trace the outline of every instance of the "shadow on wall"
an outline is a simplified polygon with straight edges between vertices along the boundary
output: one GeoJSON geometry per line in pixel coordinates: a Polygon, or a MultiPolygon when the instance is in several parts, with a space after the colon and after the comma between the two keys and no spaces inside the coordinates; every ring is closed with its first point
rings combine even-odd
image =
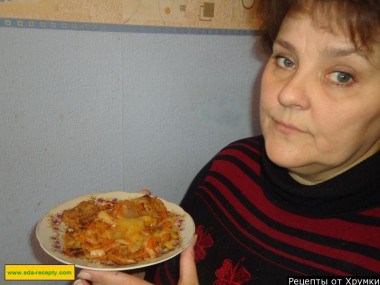
{"type": "Polygon", "coordinates": [[[260,45],[260,39],[257,39],[252,49],[253,56],[260,62],[263,63],[259,70],[253,84],[252,89],[251,113],[251,123],[252,129],[254,134],[261,134],[260,121],[260,112],[259,108],[260,102],[261,84],[261,80],[265,65],[268,60],[269,56],[262,48],[260,45]]]}

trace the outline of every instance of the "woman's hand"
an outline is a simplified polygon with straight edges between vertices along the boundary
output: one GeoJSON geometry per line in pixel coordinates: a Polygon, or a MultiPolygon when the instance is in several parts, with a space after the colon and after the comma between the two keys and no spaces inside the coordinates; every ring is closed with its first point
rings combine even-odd
{"type": "MultiPolygon", "coordinates": [[[[136,277],[125,273],[119,272],[102,271],[90,270],[81,270],[77,277],[80,278],[75,281],[73,285],[140,285],[147,285],[152,284],[136,277]]],[[[195,285],[199,284],[197,276],[196,266],[194,260],[194,247],[196,240],[196,236],[194,236],[192,243],[181,253],[180,262],[180,279],[177,285],[195,285]]]]}
{"type": "Polygon", "coordinates": [[[181,253],[180,260],[180,278],[178,284],[179,285],[197,285],[199,284],[196,267],[195,260],[194,247],[196,243],[197,237],[195,234],[190,245],[181,253]]]}

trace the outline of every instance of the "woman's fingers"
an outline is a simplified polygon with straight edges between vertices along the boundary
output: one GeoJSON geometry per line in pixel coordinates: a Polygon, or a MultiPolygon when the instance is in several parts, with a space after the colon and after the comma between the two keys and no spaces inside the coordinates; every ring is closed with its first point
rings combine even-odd
{"type": "Polygon", "coordinates": [[[139,192],[143,194],[150,195],[151,195],[151,191],[148,189],[141,189],[139,192]]]}
{"type": "Polygon", "coordinates": [[[181,253],[180,262],[180,279],[178,283],[178,285],[195,285],[199,284],[197,275],[196,266],[194,259],[195,255],[194,252],[194,248],[196,241],[197,237],[196,234],[193,238],[192,243],[181,253]]]}
{"type": "Polygon", "coordinates": [[[75,281],[73,285],[86,285],[90,284],[95,285],[147,285],[151,284],[137,277],[120,272],[116,271],[104,271],[86,270],[82,270],[78,275],[78,280],[75,281]]]}

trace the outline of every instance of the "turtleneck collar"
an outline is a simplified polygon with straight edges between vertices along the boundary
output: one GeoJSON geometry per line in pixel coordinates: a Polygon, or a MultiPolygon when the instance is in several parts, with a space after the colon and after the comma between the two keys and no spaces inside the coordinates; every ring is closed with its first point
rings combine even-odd
{"type": "Polygon", "coordinates": [[[278,166],[271,162],[263,149],[262,154],[263,176],[264,188],[268,197],[280,207],[293,212],[310,216],[325,217],[338,214],[342,214],[354,211],[360,211],[380,204],[380,151],[341,174],[324,182],[314,185],[304,185],[297,182],[288,174],[287,170],[278,166]]]}

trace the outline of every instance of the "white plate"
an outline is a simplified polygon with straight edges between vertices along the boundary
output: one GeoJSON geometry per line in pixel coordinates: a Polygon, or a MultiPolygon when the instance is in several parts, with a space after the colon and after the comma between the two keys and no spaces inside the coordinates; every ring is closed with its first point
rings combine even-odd
{"type": "Polygon", "coordinates": [[[75,264],[76,267],[90,269],[109,271],[122,270],[130,270],[144,267],[163,262],[181,253],[190,243],[193,237],[195,230],[195,226],[193,220],[190,215],[177,205],[166,201],[160,198],[168,210],[180,215],[182,217],[180,229],[181,237],[181,245],[173,250],[163,254],[156,258],[133,264],[125,265],[115,265],[111,266],[101,264],[97,261],[92,261],[82,258],[72,258],[62,253],[62,238],[65,232],[66,227],[61,218],[61,214],[64,210],[72,208],[82,201],[88,200],[94,198],[98,201],[117,199],[120,200],[131,199],[143,196],[143,194],[138,193],[116,192],[108,192],[88,195],[76,198],[66,202],[58,206],[53,209],[39,221],[36,230],[36,235],[41,247],[44,251],[55,259],[66,264],[75,264]]]}

